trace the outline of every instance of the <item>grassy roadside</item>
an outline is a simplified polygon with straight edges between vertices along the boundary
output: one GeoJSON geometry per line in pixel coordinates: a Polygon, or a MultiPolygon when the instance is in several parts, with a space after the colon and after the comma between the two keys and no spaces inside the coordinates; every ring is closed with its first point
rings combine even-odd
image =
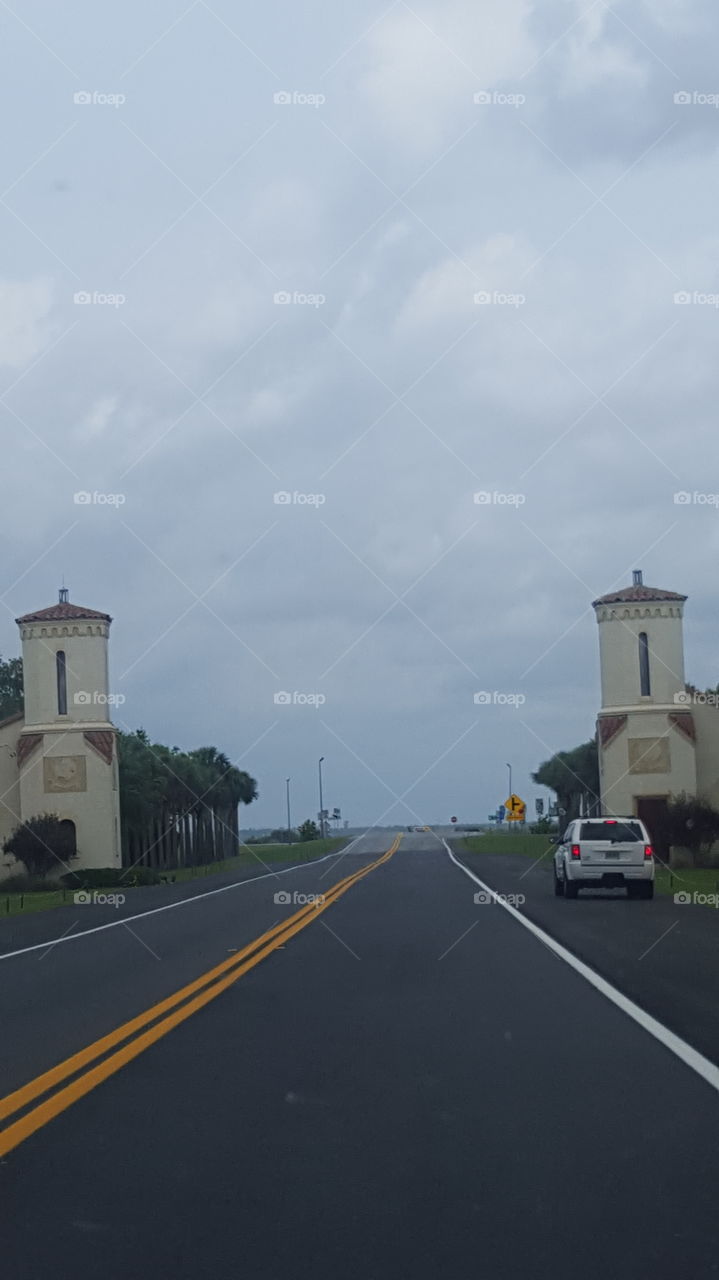
{"type": "MultiPolygon", "coordinates": [[[[168,871],[160,872],[163,883],[184,883],[194,881],[203,881],[210,877],[254,866],[261,872],[263,866],[279,862],[291,862],[299,865],[340,849],[345,842],[343,837],[329,838],[293,845],[263,845],[243,846],[238,856],[220,862],[168,871]]],[[[43,911],[72,903],[74,890],[68,888],[35,892],[3,894],[0,881],[0,920],[8,917],[43,911]]],[[[124,888],[117,884],[108,888],[105,892],[133,894],[133,887],[124,888]]],[[[103,889],[98,886],[96,891],[102,893],[103,889]]]]}
{"type": "Polygon", "coordinates": [[[465,849],[470,853],[511,854],[520,854],[538,859],[552,847],[547,836],[539,835],[489,832],[487,835],[463,837],[462,843],[465,849]]]}
{"type": "Polygon", "coordinates": [[[672,870],[662,867],[657,867],[655,882],[655,892],[665,895],[673,895],[682,892],[705,894],[719,894],[719,868],[701,869],[684,869],[672,870]]]}
{"type": "MultiPolygon", "coordinates": [[[[548,866],[553,848],[546,836],[526,834],[506,834],[491,832],[483,836],[464,837],[461,843],[465,850],[470,853],[509,854],[518,854],[530,857],[538,861],[546,853],[548,866]]],[[[701,869],[681,869],[673,870],[657,865],[655,883],[655,893],[670,897],[680,892],[707,894],[719,894],[719,868],[701,869]]]]}
{"type": "Polygon", "coordinates": [[[301,843],[288,846],[284,844],[272,845],[243,845],[239,855],[221,862],[209,864],[205,866],[184,868],[160,873],[165,881],[179,883],[228,872],[255,864],[260,871],[264,863],[270,865],[277,862],[290,862],[299,864],[316,859],[337,850],[346,842],[343,837],[329,838],[301,843]]]}

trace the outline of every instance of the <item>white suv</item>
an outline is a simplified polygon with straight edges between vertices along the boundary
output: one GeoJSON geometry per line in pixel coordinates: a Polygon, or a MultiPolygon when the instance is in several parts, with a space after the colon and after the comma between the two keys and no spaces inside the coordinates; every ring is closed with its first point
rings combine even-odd
{"type": "Polygon", "coordinates": [[[554,856],[554,886],[556,895],[575,899],[580,888],[613,888],[625,886],[630,898],[652,898],[654,890],[655,860],[648,831],[642,822],[634,817],[603,817],[599,818],[581,818],[571,822],[562,837],[552,837],[557,846],[554,856]]]}

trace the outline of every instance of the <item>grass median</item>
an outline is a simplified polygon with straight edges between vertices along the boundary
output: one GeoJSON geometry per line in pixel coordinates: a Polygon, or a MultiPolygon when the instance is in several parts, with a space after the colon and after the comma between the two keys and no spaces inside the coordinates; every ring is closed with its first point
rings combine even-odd
{"type": "MultiPolygon", "coordinates": [[[[345,837],[329,837],[324,839],[287,845],[243,845],[238,855],[223,861],[176,869],[157,869],[162,884],[198,881],[202,882],[211,877],[255,866],[260,874],[264,867],[281,862],[300,865],[341,849],[346,842],[345,837]]],[[[3,894],[0,880],[0,920],[6,917],[38,912],[73,903],[74,889],[63,889],[33,890],[3,894]]],[[[93,891],[132,894],[136,888],[115,882],[103,888],[100,884],[95,885],[93,891]]]]}
{"type": "Polygon", "coordinates": [[[507,854],[517,854],[538,859],[553,848],[547,836],[524,833],[506,833],[489,831],[486,835],[464,837],[462,841],[465,850],[470,853],[507,854]]]}

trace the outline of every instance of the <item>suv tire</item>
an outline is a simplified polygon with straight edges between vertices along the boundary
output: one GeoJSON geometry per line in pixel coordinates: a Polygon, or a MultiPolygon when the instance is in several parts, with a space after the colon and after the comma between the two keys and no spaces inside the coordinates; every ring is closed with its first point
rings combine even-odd
{"type": "Polygon", "coordinates": [[[577,883],[569,880],[565,873],[563,885],[564,898],[577,899],[579,887],[577,883]]]}

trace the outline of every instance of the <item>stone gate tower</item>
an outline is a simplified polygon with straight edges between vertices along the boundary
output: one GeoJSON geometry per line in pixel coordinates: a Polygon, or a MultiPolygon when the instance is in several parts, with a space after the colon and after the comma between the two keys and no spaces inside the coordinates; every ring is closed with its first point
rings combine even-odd
{"type": "Polygon", "coordinates": [[[109,615],[70,603],[67,590],[62,588],[58,604],[17,618],[22,642],[25,712],[16,746],[20,808],[24,820],[45,812],[55,813],[70,825],[69,832],[75,835],[78,858],[71,866],[94,867],[119,867],[121,863],[120,825],[116,731],[111,722],[108,665],[109,615]]]}
{"type": "Polygon", "coordinates": [[[651,831],[658,828],[669,796],[683,791],[692,796],[697,792],[696,729],[685,686],[683,632],[684,595],[644,585],[641,570],[635,570],[632,586],[603,596],[593,602],[599,628],[602,703],[597,722],[602,813],[613,815],[636,815],[645,819],[651,831]]]}

